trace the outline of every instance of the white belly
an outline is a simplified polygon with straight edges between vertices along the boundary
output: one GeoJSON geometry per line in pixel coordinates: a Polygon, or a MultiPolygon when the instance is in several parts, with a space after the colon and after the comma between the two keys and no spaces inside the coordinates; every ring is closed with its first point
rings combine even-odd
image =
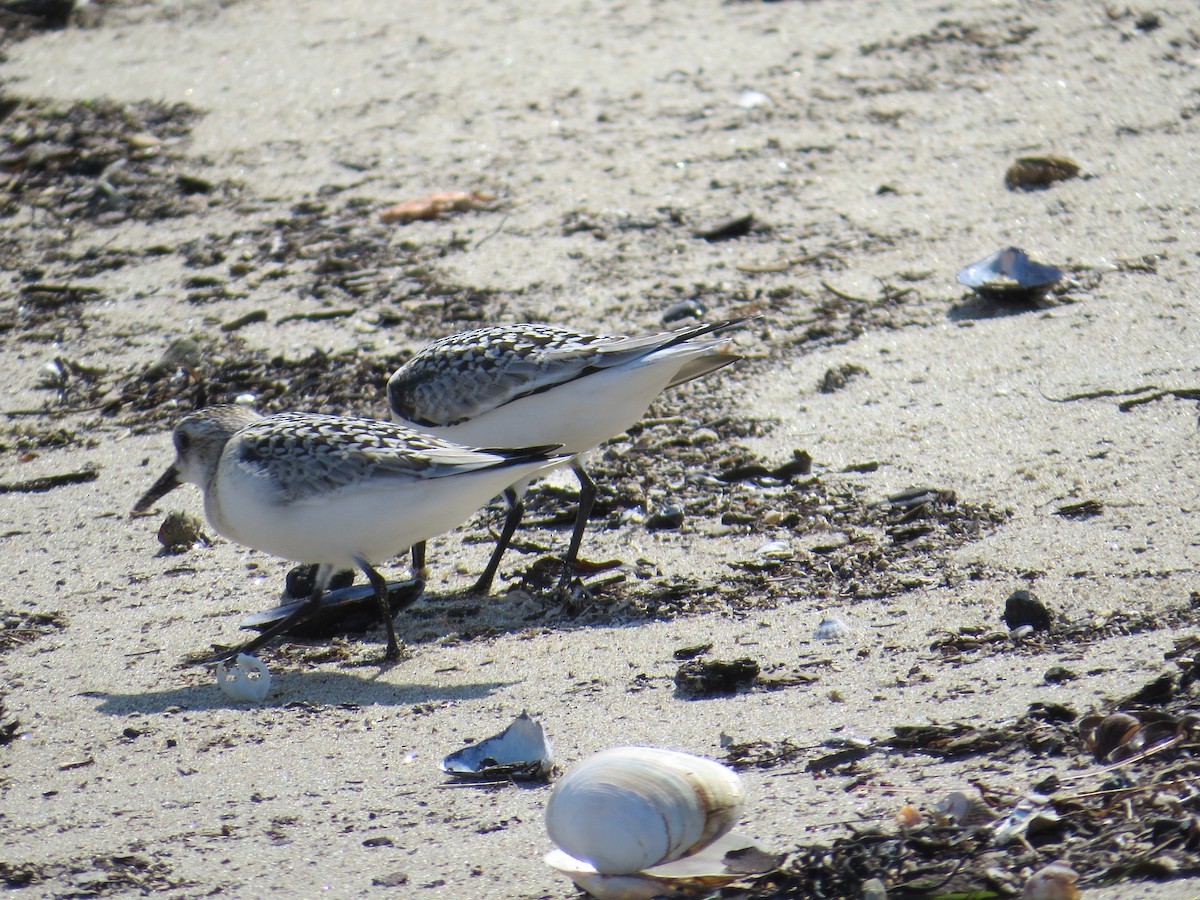
{"type": "Polygon", "coordinates": [[[358,556],[375,565],[408,550],[412,545],[452,530],[513,482],[555,467],[553,462],[541,462],[484,470],[441,478],[406,480],[380,478],[334,493],[285,504],[274,502],[255,478],[234,467],[221,466],[217,484],[209,490],[206,503],[208,517],[220,534],[245,545],[292,561],[353,567],[358,556]]]}

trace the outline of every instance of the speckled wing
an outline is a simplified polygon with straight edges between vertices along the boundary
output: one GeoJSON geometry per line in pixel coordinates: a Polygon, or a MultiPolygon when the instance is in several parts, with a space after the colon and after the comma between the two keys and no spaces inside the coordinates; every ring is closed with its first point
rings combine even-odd
{"type": "MultiPolygon", "coordinates": [[[[452,426],[529,395],[539,393],[600,370],[619,365],[744,321],[740,319],[687,327],[668,332],[632,337],[584,334],[559,326],[528,324],[477,329],[437,341],[396,371],[388,383],[389,405],[399,417],[422,426],[452,426]]],[[[706,366],[672,383],[688,380],[719,366],[706,366]]],[[[731,355],[721,366],[738,358],[731,355]]]]}
{"type": "Polygon", "coordinates": [[[256,477],[266,479],[274,489],[275,501],[283,505],[316,501],[345,489],[361,486],[375,480],[413,480],[445,477],[546,457],[546,447],[509,451],[502,456],[466,448],[389,422],[313,414],[283,413],[260,420],[241,430],[227,446],[225,464],[235,465],[256,477]]]}
{"type": "Polygon", "coordinates": [[[542,391],[583,374],[594,361],[598,347],[621,339],[600,335],[585,335],[558,326],[528,325],[494,326],[466,332],[436,341],[395,372],[388,383],[389,405],[398,416],[422,426],[442,426],[458,424],[531,393],[542,391]]]}

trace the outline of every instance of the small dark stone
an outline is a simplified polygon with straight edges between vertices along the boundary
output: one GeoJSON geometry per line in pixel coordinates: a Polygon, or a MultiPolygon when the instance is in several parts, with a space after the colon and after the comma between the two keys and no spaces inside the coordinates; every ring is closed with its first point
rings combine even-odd
{"type": "Polygon", "coordinates": [[[679,528],[683,525],[685,516],[683,508],[675,506],[669,506],[650,514],[645,521],[645,526],[649,531],[662,530],[674,530],[679,528]]]}
{"type": "Polygon", "coordinates": [[[1042,631],[1049,630],[1053,613],[1028,590],[1017,590],[1012,593],[1006,602],[1003,620],[1010,630],[1026,625],[1032,626],[1035,631],[1042,631]]]}
{"type": "Polygon", "coordinates": [[[717,242],[739,238],[749,234],[755,223],[754,215],[750,214],[740,216],[725,220],[709,228],[695,232],[696,236],[710,242],[717,242]]]}
{"type": "Polygon", "coordinates": [[[1062,666],[1053,666],[1045,672],[1043,679],[1048,684],[1059,684],[1078,679],[1078,675],[1074,672],[1062,666]]]}

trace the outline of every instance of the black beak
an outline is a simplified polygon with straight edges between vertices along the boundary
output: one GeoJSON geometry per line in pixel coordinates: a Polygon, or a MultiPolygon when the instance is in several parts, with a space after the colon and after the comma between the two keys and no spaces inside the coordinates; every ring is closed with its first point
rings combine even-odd
{"type": "Polygon", "coordinates": [[[160,499],[182,483],[179,479],[179,468],[175,465],[171,465],[158,480],[134,505],[132,512],[136,514],[145,512],[160,499]]]}

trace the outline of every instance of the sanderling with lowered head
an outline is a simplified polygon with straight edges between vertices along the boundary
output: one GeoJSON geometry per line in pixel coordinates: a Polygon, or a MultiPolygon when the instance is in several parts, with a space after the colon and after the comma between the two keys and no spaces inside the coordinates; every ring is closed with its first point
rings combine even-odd
{"type": "MultiPolygon", "coordinates": [[[[503,446],[512,441],[559,443],[561,453],[574,455],[570,463],[581,487],[575,524],[565,561],[563,584],[572,572],[597,490],[578,456],[635,425],[662,391],[717,370],[739,360],[728,337],[705,337],[748,321],[746,317],[639,336],[615,336],[581,333],[565,327],[540,324],[499,325],[480,328],[439,339],[393,373],[386,389],[394,421],[455,442],[503,446]]],[[[522,496],[533,475],[522,475],[504,493],[510,508],[494,552],[473,590],[483,594],[490,590],[502,556],[524,513],[522,496]]],[[[414,568],[423,568],[423,546],[414,546],[414,568]]]]}
{"type": "Polygon", "coordinates": [[[475,450],[389,422],[363,418],[294,412],[265,416],[245,407],[228,405],[205,408],[184,418],[173,430],[177,459],[134,506],[134,513],[143,512],[181,483],[193,483],[203,490],[207,517],[219,534],[244,545],[290,560],[320,564],[307,603],[250,642],[217,658],[252,652],[317,609],[334,570],[356,567],[362,570],[373,586],[388,633],[387,659],[398,659],[399,650],[384,579],[373,566],[462,523],[477,509],[515,480],[533,477],[567,461],[554,444],[510,450],[475,450]]]}

